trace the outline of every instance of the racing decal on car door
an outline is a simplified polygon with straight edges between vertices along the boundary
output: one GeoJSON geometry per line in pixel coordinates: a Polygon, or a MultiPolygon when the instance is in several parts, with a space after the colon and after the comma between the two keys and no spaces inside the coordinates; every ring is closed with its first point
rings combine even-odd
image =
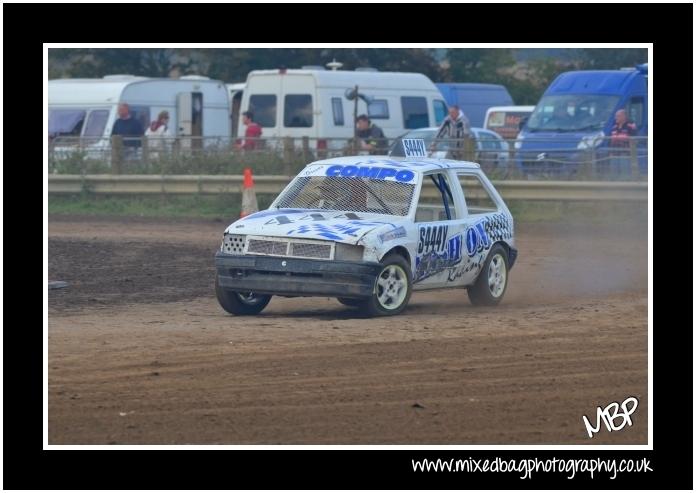
{"type": "Polygon", "coordinates": [[[463,237],[462,233],[457,233],[448,238],[449,225],[423,225],[419,227],[419,233],[417,251],[415,262],[416,266],[414,274],[414,283],[424,280],[451,268],[460,263],[462,259],[463,237]]]}
{"type": "Polygon", "coordinates": [[[465,262],[449,271],[447,281],[452,282],[471,273],[477,273],[484,261],[492,245],[499,241],[511,239],[513,235],[513,227],[509,217],[505,214],[501,213],[497,213],[488,216],[468,226],[467,227],[464,235],[467,258],[465,262]]]}

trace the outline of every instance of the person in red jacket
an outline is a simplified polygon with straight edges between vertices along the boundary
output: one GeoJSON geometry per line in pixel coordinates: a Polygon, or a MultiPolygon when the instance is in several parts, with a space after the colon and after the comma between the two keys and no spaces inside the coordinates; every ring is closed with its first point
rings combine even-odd
{"type": "Polygon", "coordinates": [[[620,109],[615,114],[615,123],[611,130],[610,141],[610,158],[612,174],[617,176],[630,173],[630,138],[637,134],[637,125],[629,120],[625,109],[620,109]]]}
{"type": "Polygon", "coordinates": [[[247,151],[254,150],[260,147],[260,143],[258,140],[262,134],[262,129],[260,125],[253,121],[253,112],[247,111],[243,113],[243,124],[247,127],[245,133],[245,137],[244,141],[236,146],[239,149],[247,151]]]}

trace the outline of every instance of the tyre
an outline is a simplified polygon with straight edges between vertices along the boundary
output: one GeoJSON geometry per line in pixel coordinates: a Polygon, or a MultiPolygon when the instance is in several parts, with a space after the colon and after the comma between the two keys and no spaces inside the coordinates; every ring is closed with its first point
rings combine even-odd
{"type": "Polygon", "coordinates": [[[259,295],[252,293],[240,293],[226,289],[220,286],[217,275],[215,285],[217,298],[219,303],[225,311],[231,314],[238,315],[255,315],[261,312],[267,305],[270,301],[272,295],[259,295]]]}
{"type": "Polygon", "coordinates": [[[373,295],[365,300],[361,300],[360,306],[369,316],[386,316],[399,314],[404,310],[410,298],[412,289],[412,275],[409,263],[402,256],[395,254],[389,254],[381,261],[382,269],[376,278],[373,295]]]}
{"type": "Polygon", "coordinates": [[[493,306],[498,304],[502,299],[507,288],[508,276],[508,257],[506,249],[500,243],[493,246],[486,259],[479,275],[475,283],[468,288],[468,295],[470,300],[473,305],[482,306],[493,306]]]}
{"type": "Polygon", "coordinates": [[[364,301],[360,299],[350,298],[338,297],[337,300],[342,304],[347,306],[354,307],[360,306],[362,302],[364,301]]]}

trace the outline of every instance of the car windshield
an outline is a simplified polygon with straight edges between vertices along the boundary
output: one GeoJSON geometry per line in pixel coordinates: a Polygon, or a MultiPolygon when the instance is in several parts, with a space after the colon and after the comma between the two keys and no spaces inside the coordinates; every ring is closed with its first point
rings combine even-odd
{"type": "Polygon", "coordinates": [[[563,95],[561,96],[546,96],[541,99],[527,122],[526,130],[533,132],[542,131],[571,132],[582,131],[601,130],[612,115],[620,96],[596,95],[563,95]]]}
{"type": "Polygon", "coordinates": [[[276,201],[275,207],[282,208],[318,209],[383,214],[399,216],[407,216],[411,205],[415,184],[403,182],[369,178],[330,176],[305,176],[297,179],[292,185],[282,192],[276,201]]]}

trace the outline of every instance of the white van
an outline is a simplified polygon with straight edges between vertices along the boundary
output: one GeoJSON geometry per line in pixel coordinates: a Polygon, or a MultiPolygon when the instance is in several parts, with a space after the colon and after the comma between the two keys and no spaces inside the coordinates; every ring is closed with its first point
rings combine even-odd
{"type": "Polygon", "coordinates": [[[504,139],[516,139],[520,129],[520,124],[522,120],[529,117],[536,106],[496,106],[488,108],[485,117],[484,124],[484,128],[496,132],[504,139]]]}
{"type": "MultiPolygon", "coordinates": [[[[358,92],[368,97],[369,105],[362,99],[358,98],[357,114],[367,114],[375,125],[380,127],[387,138],[392,139],[412,129],[439,125],[447,115],[447,108],[443,96],[432,81],[426,75],[415,73],[379,72],[374,70],[336,71],[323,70],[319,66],[302,69],[255,70],[249,73],[241,100],[242,111],[253,111],[255,121],[263,128],[263,137],[310,137],[310,147],[336,149],[342,147],[354,134],[354,122],[355,100],[348,100],[346,93],[358,86],[358,92]]],[[[245,131],[239,112],[236,136],[243,136],[245,131]]]]}
{"type": "MultiPolygon", "coordinates": [[[[231,136],[230,129],[229,104],[227,88],[222,82],[199,76],[183,76],[178,79],[150,78],[127,75],[113,75],[98,79],[57,79],[48,81],[49,138],[59,138],[64,142],[88,141],[92,147],[108,147],[113,124],[118,117],[117,106],[120,101],[128,103],[132,114],[146,129],[162,110],[167,110],[170,115],[171,137],[221,137],[228,140],[231,136]]],[[[187,139],[192,143],[201,139],[187,139]]],[[[206,144],[215,142],[210,141],[204,139],[206,144]]]]}

